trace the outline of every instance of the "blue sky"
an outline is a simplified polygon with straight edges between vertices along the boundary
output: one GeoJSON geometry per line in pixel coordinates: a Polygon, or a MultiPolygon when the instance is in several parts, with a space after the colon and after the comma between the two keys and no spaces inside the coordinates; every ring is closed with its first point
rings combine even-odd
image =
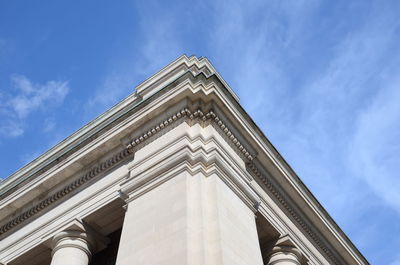
{"type": "Polygon", "coordinates": [[[243,106],[339,225],[372,264],[400,265],[400,104],[400,1],[349,1],[296,0],[256,1],[197,1],[193,2],[157,1],[1,1],[0,7],[0,177],[5,178],[134,91],[135,86],[183,53],[208,57],[224,78],[237,93],[243,106]]]}

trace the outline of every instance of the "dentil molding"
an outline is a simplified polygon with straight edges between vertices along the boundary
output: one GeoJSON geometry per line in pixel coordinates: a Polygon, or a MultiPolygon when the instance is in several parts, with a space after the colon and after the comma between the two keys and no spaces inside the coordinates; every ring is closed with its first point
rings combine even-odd
{"type": "Polygon", "coordinates": [[[132,149],[125,148],[106,161],[94,167],[89,171],[74,181],[59,190],[45,199],[41,201],[34,206],[27,210],[0,227],[0,236],[14,228],[20,225],[27,220],[35,216],[47,208],[75,190],[82,186],[90,180],[94,178],[105,171],[110,169],[132,154],[132,149]]]}

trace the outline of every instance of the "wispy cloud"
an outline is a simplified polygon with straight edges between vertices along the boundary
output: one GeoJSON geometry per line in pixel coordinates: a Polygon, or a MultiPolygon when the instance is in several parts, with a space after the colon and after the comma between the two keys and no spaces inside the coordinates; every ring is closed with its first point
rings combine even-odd
{"type": "Polygon", "coordinates": [[[85,111],[88,113],[95,113],[97,114],[109,108],[115,104],[124,97],[129,94],[133,92],[133,82],[134,76],[130,76],[125,72],[118,72],[112,71],[99,83],[101,83],[94,93],[94,96],[90,98],[85,106],[86,106],[85,111]]]}
{"type": "MultiPolygon", "coordinates": [[[[398,95],[392,87],[399,83],[395,80],[383,80],[379,77],[388,65],[394,66],[399,59],[398,55],[387,52],[388,48],[394,45],[396,37],[393,33],[399,25],[394,16],[390,16],[385,12],[384,16],[378,13],[371,13],[369,21],[362,27],[347,33],[338,44],[333,57],[326,70],[321,72],[303,88],[298,107],[301,113],[292,132],[299,133],[305,140],[301,148],[311,154],[325,169],[329,169],[330,173],[321,171],[319,175],[310,173],[314,177],[310,183],[319,184],[314,179],[323,179],[318,189],[330,182],[332,186],[339,181],[351,188],[348,191],[355,200],[363,197],[364,191],[357,189],[358,183],[348,176],[361,176],[361,180],[366,180],[372,190],[376,190],[376,186],[384,185],[376,195],[382,198],[390,196],[393,201],[399,198],[393,193],[383,193],[384,187],[393,190],[388,186],[398,187],[394,167],[385,172],[385,176],[390,179],[375,179],[374,185],[359,172],[364,171],[371,175],[375,175],[377,168],[372,168],[378,164],[369,158],[376,156],[375,150],[366,148],[368,140],[375,140],[368,131],[383,132],[387,124],[377,122],[384,117],[381,109],[392,108],[391,121],[395,122],[398,117],[397,109],[389,101],[381,100],[379,94],[384,93],[386,99],[399,99],[398,95]],[[359,169],[365,162],[371,162],[368,168],[359,169]],[[348,155],[348,150],[352,150],[352,155],[348,155]],[[375,124],[370,123],[376,117],[375,124]],[[359,166],[354,170],[354,165],[359,166]]],[[[326,193],[322,193],[329,205],[335,207],[338,214],[341,208],[345,208],[348,200],[338,200],[338,196],[334,189],[328,189],[326,193]]],[[[380,155],[394,157],[391,150],[382,148],[380,155]]],[[[348,198],[347,191],[341,197],[348,198]]],[[[390,75],[398,76],[399,72],[390,75]]]]}
{"type": "Polygon", "coordinates": [[[131,50],[122,55],[116,54],[114,58],[110,58],[109,72],[100,82],[100,84],[96,90],[94,97],[88,100],[86,111],[88,113],[98,113],[103,111],[115,104],[123,98],[134,92],[134,87],[163,67],[168,63],[182,54],[182,47],[179,39],[177,35],[177,26],[178,18],[167,14],[150,0],[147,6],[138,4],[136,12],[140,13],[139,22],[140,39],[132,43],[131,50]]]}
{"type": "Polygon", "coordinates": [[[400,106],[399,102],[400,96],[400,92],[399,88],[400,82],[400,78],[393,79],[385,81],[377,96],[373,99],[372,103],[361,113],[356,123],[355,133],[352,139],[349,150],[349,160],[355,175],[366,181],[373,191],[389,205],[391,205],[400,215],[400,175],[398,170],[400,163],[400,131],[398,127],[400,123],[400,106]]]}
{"type": "Polygon", "coordinates": [[[21,135],[25,132],[24,131],[21,124],[17,121],[11,120],[4,119],[6,120],[1,121],[4,123],[1,125],[0,126],[0,135],[2,135],[8,137],[16,137],[21,135]]]}
{"type": "Polygon", "coordinates": [[[398,260],[397,260],[391,263],[390,265],[400,265],[400,259],[398,260]]]}
{"type": "Polygon", "coordinates": [[[47,133],[53,131],[56,125],[56,123],[54,119],[52,118],[49,118],[45,119],[44,123],[43,132],[47,133]]]}
{"type": "MultiPolygon", "coordinates": [[[[218,1],[219,12],[215,14],[216,29],[212,35],[215,50],[216,58],[224,58],[219,62],[226,70],[233,87],[238,90],[242,103],[282,151],[291,154],[289,159],[296,169],[303,173],[302,177],[314,190],[319,191],[319,197],[339,214],[341,208],[348,204],[347,195],[355,190],[359,181],[346,177],[353,173],[353,163],[348,159],[347,152],[351,146],[361,152],[365,149],[361,140],[358,147],[352,144],[354,137],[360,139],[364,127],[372,126],[372,121],[362,126],[366,121],[357,122],[367,108],[365,115],[371,119],[372,112],[379,111],[377,107],[370,109],[370,105],[385,104],[383,99],[377,104],[373,98],[393,80],[378,84],[379,76],[388,62],[393,62],[396,56],[386,51],[396,43],[394,34],[399,25],[393,12],[386,12],[387,7],[373,8],[367,15],[366,23],[358,27],[354,27],[314,17],[319,14],[320,2],[316,1],[286,4],[278,1],[268,2],[268,6],[261,1],[249,4],[239,1],[229,5],[229,10],[224,10],[225,1],[218,1]],[[326,58],[319,64],[320,69],[311,71],[306,61],[297,65],[303,68],[294,68],[289,65],[311,51],[309,47],[297,39],[305,40],[311,26],[314,35],[329,28],[336,37],[328,55],[322,55],[315,51],[309,55],[326,58]],[[334,187],[338,180],[348,185],[339,194],[334,187]],[[342,169],[339,174],[338,167],[342,169]],[[258,27],[253,27],[256,22],[258,27]]],[[[369,149],[367,161],[353,157],[352,161],[370,162],[373,150],[369,149]]],[[[394,88],[386,93],[388,98],[399,99],[394,93],[394,88]]],[[[392,112],[391,122],[397,122],[394,106],[392,112]]],[[[379,133],[386,125],[374,123],[379,133]]],[[[362,200],[365,194],[360,190],[357,199],[362,200]]],[[[362,139],[372,138],[371,132],[362,139]]],[[[394,176],[387,171],[385,176],[394,176]]],[[[307,36],[314,39],[319,36],[307,36]]],[[[393,193],[391,199],[397,199],[393,193]]],[[[397,183],[393,180],[386,183],[397,183]]]]}
{"type": "Polygon", "coordinates": [[[150,73],[157,71],[167,63],[181,55],[184,49],[178,34],[179,24],[179,18],[166,14],[161,10],[158,11],[159,16],[155,17],[150,15],[155,11],[146,9],[142,11],[141,21],[140,23],[144,36],[143,42],[140,47],[142,58],[140,64],[136,64],[134,70],[141,75],[147,78],[150,73]]]}
{"type": "MultiPolygon", "coordinates": [[[[107,13],[107,26],[98,31],[92,28],[89,40],[101,40],[100,45],[83,45],[79,51],[69,55],[68,50],[60,57],[58,68],[61,72],[73,77],[78,74],[74,83],[80,91],[70,96],[74,107],[69,108],[69,113],[85,113],[69,119],[65,112],[48,115],[48,109],[62,105],[69,90],[69,83],[64,81],[34,82],[36,71],[31,71],[30,78],[19,75],[11,76],[11,89],[0,89],[0,140],[4,149],[16,144],[9,137],[20,136],[37,122],[41,125],[39,131],[46,134],[37,151],[28,150],[30,138],[19,137],[18,142],[26,148],[23,159],[28,160],[67,135],[82,122],[90,120],[134,91],[135,86],[183,53],[208,56],[239,96],[244,107],[327,210],[374,264],[398,264],[395,246],[400,245],[400,238],[386,235],[400,233],[399,156],[400,93],[398,88],[400,81],[400,55],[398,51],[400,40],[399,1],[370,1],[272,0],[236,1],[222,0],[172,3],[158,0],[145,0],[123,6],[132,13],[111,12],[107,6],[98,5],[99,11],[106,6],[106,11],[93,13],[90,21],[104,20],[103,14],[107,13]],[[104,54],[99,65],[92,71],[85,71],[85,78],[70,63],[78,64],[92,57],[80,56],[90,47],[91,52],[104,54]],[[65,122],[62,130],[57,130],[55,122],[61,119],[65,122]],[[90,89],[90,99],[86,97],[85,89],[90,89]]],[[[20,34],[13,39],[0,35],[0,65],[7,77],[16,68],[28,69],[39,61],[45,65],[53,65],[55,50],[50,49],[38,58],[37,49],[22,44],[31,43],[31,36],[43,35],[43,27],[36,28],[28,23],[29,34],[20,34]]],[[[70,46],[77,40],[58,38],[48,38],[49,47],[70,46]]],[[[28,13],[9,27],[12,33],[21,23],[30,21],[28,13]]],[[[86,26],[71,30],[79,37],[88,32],[86,26]]],[[[70,24],[61,19],[54,22],[63,28],[70,24]]],[[[2,87],[5,80],[0,80],[2,87]]]]}
{"type": "Polygon", "coordinates": [[[243,1],[229,2],[229,8],[224,8],[228,5],[228,1],[217,1],[214,16],[215,25],[211,34],[211,52],[218,64],[222,65],[227,73],[222,73],[238,93],[242,103],[250,114],[260,123],[273,123],[284,131],[286,126],[281,127],[283,119],[289,123],[290,115],[290,105],[295,97],[296,93],[291,85],[293,71],[289,72],[288,68],[293,62],[289,61],[300,52],[302,43],[298,43],[298,36],[303,34],[309,23],[309,19],[318,6],[318,1],[291,1],[287,4],[281,1],[243,1]]]}
{"type": "Polygon", "coordinates": [[[49,81],[45,84],[33,84],[29,79],[24,76],[20,75],[13,75],[12,78],[17,94],[9,100],[9,107],[17,114],[20,119],[22,119],[29,115],[33,111],[61,103],[64,99],[69,90],[68,83],[63,81],[49,81]]]}
{"type": "MultiPolygon", "coordinates": [[[[384,209],[392,212],[380,212],[380,220],[400,217],[400,184],[398,171],[400,147],[400,135],[398,127],[400,123],[400,93],[398,87],[400,82],[398,66],[400,59],[396,46],[400,41],[398,15],[390,6],[365,4],[361,7],[359,2],[349,5],[328,6],[331,10],[321,18],[321,1],[303,2],[286,4],[282,1],[254,2],[250,4],[242,2],[229,3],[229,9],[225,9],[227,1],[217,1],[217,9],[221,12],[215,13],[215,25],[211,38],[213,42],[211,52],[216,59],[216,64],[226,72],[222,74],[240,96],[241,102],[310,189],[357,244],[365,248],[377,248],[366,241],[381,232],[381,224],[376,225],[371,214],[372,209],[384,209]],[[339,20],[329,12],[352,13],[360,8],[364,11],[358,16],[358,24],[344,16],[348,20],[339,20]],[[360,224],[371,229],[368,233],[360,232],[360,224]]],[[[392,239],[391,244],[399,244],[399,239],[392,239]]],[[[393,260],[382,255],[380,260],[393,260]]]]}
{"type": "Polygon", "coordinates": [[[5,137],[14,137],[22,135],[24,132],[26,118],[36,111],[44,111],[52,107],[60,105],[69,91],[68,81],[49,81],[44,84],[38,84],[34,83],[26,77],[22,75],[12,75],[11,79],[13,87],[11,94],[2,94],[2,102],[0,105],[0,116],[2,120],[2,124],[0,124],[0,134],[5,137]]]}

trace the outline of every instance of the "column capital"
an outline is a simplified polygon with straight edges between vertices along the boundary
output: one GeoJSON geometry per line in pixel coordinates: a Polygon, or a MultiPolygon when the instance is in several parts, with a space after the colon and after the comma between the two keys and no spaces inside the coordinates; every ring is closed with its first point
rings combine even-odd
{"type": "Polygon", "coordinates": [[[62,248],[68,247],[69,248],[76,248],[81,250],[86,253],[90,260],[93,250],[95,246],[95,242],[94,238],[87,233],[82,231],[76,230],[66,230],[58,233],[53,237],[52,244],[52,256],[57,251],[62,248]]]}
{"type": "MultiPolygon", "coordinates": [[[[301,265],[300,264],[300,261],[302,257],[302,255],[300,251],[295,247],[289,246],[275,246],[270,253],[271,261],[275,256],[283,254],[286,255],[291,255],[293,256],[293,260],[297,260],[297,264],[301,265]]],[[[272,264],[274,263],[270,263],[268,264],[272,264]]]]}
{"type": "Polygon", "coordinates": [[[83,231],[75,230],[64,230],[59,232],[53,237],[52,244],[52,258],[51,265],[88,265],[91,259],[93,251],[93,241],[87,233],[83,231]]]}
{"type": "MultiPolygon", "coordinates": [[[[74,253],[82,258],[85,256],[88,261],[89,261],[94,253],[100,251],[106,247],[109,243],[109,239],[101,234],[89,225],[81,220],[75,219],[64,226],[59,228],[58,232],[56,232],[52,238],[51,242],[51,246],[52,252],[51,254],[54,260],[55,255],[60,256],[65,256],[65,253],[70,253],[74,252],[74,253]],[[64,253],[63,255],[59,253],[64,253]]],[[[60,259],[65,261],[66,257],[62,258],[60,259]]],[[[59,261],[59,257],[55,259],[59,261]]],[[[59,264],[54,261],[54,264],[59,264]]]]}
{"type": "Polygon", "coordinates": [[[275,245],[272,249],[269,254],[270,258],[268,265],[281,264],[287,264],[300,265],[303,256],[301,252],[293,243],[289,235],[285,235],[278,239],[278,240],[275,244],[275,245]]]}

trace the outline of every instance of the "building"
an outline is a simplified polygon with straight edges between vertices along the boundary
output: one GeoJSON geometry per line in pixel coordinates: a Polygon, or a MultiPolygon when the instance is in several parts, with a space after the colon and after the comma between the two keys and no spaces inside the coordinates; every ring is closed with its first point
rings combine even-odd
{"type": "Polygon", "coordinates": [[[326,212],[239,104],[239,99],[206,58],[182,56],[137,87],[135,93],[2,182],[0,188],[0,262],[9,265],[65,265],[109,265],[176,264],[207,265],[318,264],[369,264],[326,212]]]}

